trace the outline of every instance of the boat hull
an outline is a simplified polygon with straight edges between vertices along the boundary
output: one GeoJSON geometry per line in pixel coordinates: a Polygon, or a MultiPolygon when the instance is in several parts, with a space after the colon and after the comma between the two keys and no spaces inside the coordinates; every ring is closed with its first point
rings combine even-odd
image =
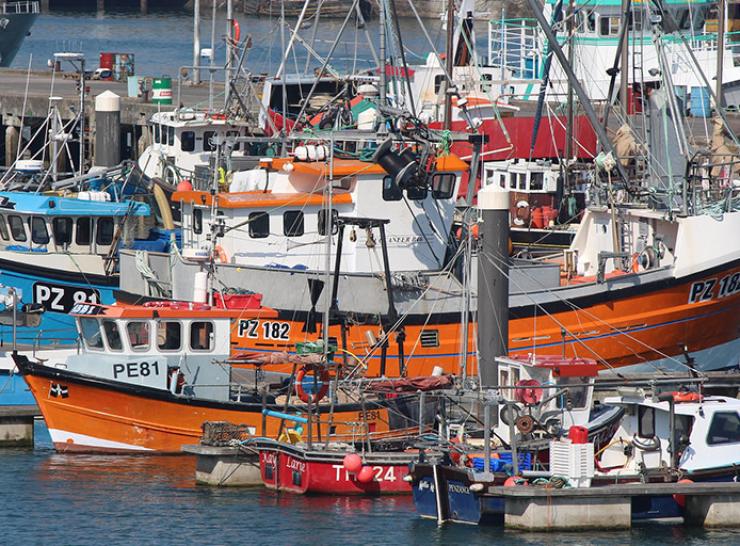
{"type": "Polygon", "coordinates": [[[412,457],[385,456],[381,454],[366,455],[364,463],[372,469],[372,480],[366,483],[359,481],[358,476],[344,469],[342,457],[345,453],[312,453],[294,446],[274,443],[260,446],[260,469],[263,482],[267,488],[299,494],[336,495],[365,495],[369,496],[411,494],[411,485],[403,479],[407,476],[412,457]]]}
{"type": "MultiPolygon", "coordinates": [[[[98,379],[85,375],[33,363],[21,355],[16,355],[16,362],[30,388],[47,424],[55,449],[60,452],[157,453],[180,453],[183,445],[197,443],[202,434],[202,425],[207,421],[223,421],[245,425],[250,434],[276,437],[280,433],[281,419],[261,415],[264,409],[283,412],[284,406],[202,400],[174,395],[168,391],[98,379]]],[[[368,401],[364,404],[341,404],[336,406],[331,427],[332,439],[350,439],[357,432],[352,423],[367,421],[371,436],[391,435],[396,430],[402,433],[409,422],[404,419],[398,420],[398,413],[404,404],[396,399],[382,402],[368,401]]],[[[328,421],[313,425],[313,433],[318,440],[325,439],[329,431],[328,421]]],[[[306,406],[291,407],[288,412],[306,412],[306,406]]]]}

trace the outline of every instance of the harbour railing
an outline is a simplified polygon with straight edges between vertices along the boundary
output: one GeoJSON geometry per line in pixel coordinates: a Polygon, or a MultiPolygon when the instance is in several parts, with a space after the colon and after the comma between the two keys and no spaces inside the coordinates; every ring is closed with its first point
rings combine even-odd
{"type": "Polygon", "coordinates": [[[0,3],[0,14],[6,15],[11,14],[39,14],[40,12],[39,1],[19,1],[17,2],[6,2],[0,3]]]}

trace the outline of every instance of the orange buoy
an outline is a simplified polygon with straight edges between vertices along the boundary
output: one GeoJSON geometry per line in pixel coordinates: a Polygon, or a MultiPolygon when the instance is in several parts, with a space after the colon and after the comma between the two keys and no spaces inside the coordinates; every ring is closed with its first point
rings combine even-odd
{"type": "Polygon", "coordinates": [[[359,472],[362,468],[362,458],[358,454],[354,453],[348,453],[343,460],[343,465],[346,470],[351,473],[355,473],[359,472]]]}
{"type": "MultiPolygon", "coordinates": [[[[672,496],[674,500],[678,505],[681,509],[685,508],[685,495],[681,494],[673,494],[672,496]]],[[[677,482],[677,483],[681,484],[682,483],[694,483],[693,480],[687,479],[682,479],[677,482]]]]}
{"type": "Polygon", "coordinates": [[[703,397],[700,393],[691,391],[675,391],[670,394],[672,394],[674,403],[686,403],[693,402],[697,403],[702,401],[703,397]]]}
{"type": "Polygon", "coordinates": [[[372,482],[374,478],[374,471],[372,467],[368,466],[363,466],[357,474],[357,481],[366,484],[372,482]]]}
{"type": "Polygon", "coordinates": [[[189,179],[183,179],[177,184],[176,189],[176,191],[181,192],[190,191],[194,190],[192,184],[189,179]]]}

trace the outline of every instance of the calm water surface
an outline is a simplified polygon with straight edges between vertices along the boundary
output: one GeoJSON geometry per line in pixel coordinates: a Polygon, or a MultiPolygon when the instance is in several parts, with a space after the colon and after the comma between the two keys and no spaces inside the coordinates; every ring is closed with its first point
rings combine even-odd
{"type": "Polygon", "coordinates": [[[417,518],[410,497],[393,497],[376,499],[303,497],[285,494],[279,495],[260,489],[219,489],[194,485],[194,459],[187,457],[139,457],[61,455],[53,453],[45,426],[37,424],[37,446],[35,450],[0,450],[0,530],[0,544],[239,544],[252,545],[345,544],[502,545],[615,545],[628,544],[671,545],[740,544],[740,532],[713,532],[655,525],[638,527],[630,532],[612,533],[535,534],[504,532],[495,528],[455,525],[439,528],[435,523],[417,518]]]}

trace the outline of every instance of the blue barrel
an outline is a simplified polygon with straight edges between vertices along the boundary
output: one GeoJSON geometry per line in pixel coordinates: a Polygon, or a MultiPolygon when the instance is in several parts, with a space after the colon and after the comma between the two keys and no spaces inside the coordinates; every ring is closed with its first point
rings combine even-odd
{"type": "Polygon", "coordinates": [[[711,109],[710,98],[708,88],[701,86],[691,87],[690,100],[690,111],[692,116],[697,117],[711,117],[711,109]]]}

